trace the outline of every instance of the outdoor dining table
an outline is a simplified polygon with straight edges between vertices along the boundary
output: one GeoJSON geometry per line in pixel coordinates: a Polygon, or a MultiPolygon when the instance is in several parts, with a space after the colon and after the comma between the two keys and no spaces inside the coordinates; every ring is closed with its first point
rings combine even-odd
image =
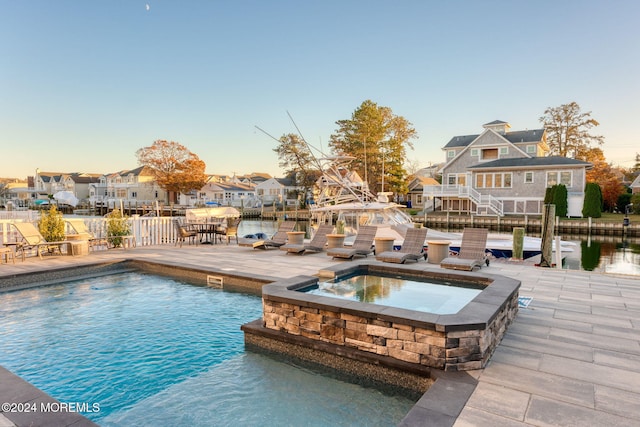
{"type": "Polygon", "coordinates": [[[188,228],[196,231],[200,236],[200,244],[215,244],[215,237],[217,229],[222,226],[222,222],[191,222],[186,224],[188,228]]]}

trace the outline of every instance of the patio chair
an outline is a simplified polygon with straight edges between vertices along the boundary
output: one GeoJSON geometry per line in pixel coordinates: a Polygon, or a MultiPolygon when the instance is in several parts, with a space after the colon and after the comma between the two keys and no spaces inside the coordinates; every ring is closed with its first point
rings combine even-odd
{"type": "Polygon", "coordinates": [[[378,228],[374,226],[360,226],[353,245],[349,247],[335,248],[329,249],[326,254],[334,258],[352,259],[356,256],[366,256],[373,252],[373,242],[378,228]]]}
{"type": "Polygon", "coordinates": [[[323,251],[327,243],[327,235],[333,231],[333,225],[329,224],[321,224],[319,226],[310,242],[306,244],[294,244],[288,243],[280,247],[281,250],[285,250],[288,253],[303,254],[309,252],[319,252],[323,251]]]}
{"type": "Polygon", "coordinates": [[[46,241],[40,232],[32,223],[24,222],[15,222],[13,225],[22,238],[22,241],[16,244],[16,252],[21,252],[23,262],[26,256],[24,251],[34,249],[37,251],[39,257],[42,258],[43,253],[47,253],[51,254],[56,253],[62,254],[61,246],[68,246],[71,242],[67,240],[63,241],[50,242],[46,241]]]}
{"type": "Polygon", "coordinates": [[[404,264],[407,260],[419,261],[422,258],[426,259],[427,255],[424,249],[425,241],[428,229],[426,228],[407,228],[405,234],[404,240],[399,250],[395,251],[387,251],[376,254],[376,259],[385,262],[404,264]]]}
{"type": "Polygon", "coordinates": [[[223,238],[226,238],[228,245],[231,239],[235,238],[237,244],[238,242],[238,229],[241,219],[232,217],[226,217],[225,222],[226,226],[216,230],[216,235],[221,242],[223,238]]]}
{"type": "Polygon", "coordinates": [[[276,232],[271,239],[253,239],[245,238],[239,239],[238,244],[240,246],[252,247],[254,249],[266,249],[272,247],[279,247],[286,244],[288,237],[287,232],[294,231],[296,221],[283,221],[276,232]]]}
{"type": "Polygon", "coordinates": [[[198,242],[198,231],[186,228],[183,224],[181,224],[179,220],[174,220],[174,225],[176,229],[176,240],[174,246],[179,244],[181,248],[184,241],[188,239],[190,244],[194,241],[197,246],[198,242]]]}
{"type": "Polygon", "coordinates": [[[441,261],[440,267],[449,269],[473,271],[476,267],[480,269],[483,263],[489,264],[489,260],[486,255],[486,246],[488,229],[484,228],[464,228],[459,252],[457,256],[450,256],[441,261]]]}

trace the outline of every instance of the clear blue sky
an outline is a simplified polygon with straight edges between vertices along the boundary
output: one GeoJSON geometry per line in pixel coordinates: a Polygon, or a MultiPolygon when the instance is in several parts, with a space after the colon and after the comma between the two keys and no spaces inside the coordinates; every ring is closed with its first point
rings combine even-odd
{"type": "Polygon", "coordinates": [[[0,0],[0,177],[26,177],[39,168],[44,171],[105,173],[138,167],[135,151],[159,138],[180,142],[206,162],[208,173],[227,174],[259,171],[281,176],[274,141],[256,129],[256,125],[277,137],[296,130],[286,114],[288,110],[308,142],[325,148],[338,120],[347,119],[367,98],[412,122],[419,136],[408,157],[423,166],[445,160],[441,147],[454,135],[481,133],[483,124],[497,119],[510,122],[513,130],[539,128],[544,109],[575,101],[602,124],[594,132],[605,136],[604,153],[611,163],[630,167],[640,147],[637,125],[640,119],[640,1],[618,1],[469,1],[316,1],[240,0],[236,1],[142,0],[0,0]]]}

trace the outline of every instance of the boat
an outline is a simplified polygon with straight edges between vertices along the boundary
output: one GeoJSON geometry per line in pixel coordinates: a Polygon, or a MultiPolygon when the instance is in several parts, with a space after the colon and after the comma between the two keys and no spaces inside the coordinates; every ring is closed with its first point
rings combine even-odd
{"type": "MultiPolygon", "coordinates": [[[[366,182],[348,166],[356,157],[341,155],[322,157],[318,160],[322,173],[317,183],[319,190],[315,203],[311,204],[310,209],[312,224],[328,223],[337,225],[340,220],[347,236],[355,236],[360,225],[373,225],[377,227],[376,237],[393,238],[395,247],[401,246],[406,228],[418,226],[407,212],[405,206],[390,201],[389,196],[393,193],[381,192],[375,195],[369,190],[366,182]]],[[[490,233],[487,240],[487,253],[496,258],[511,258],[513,249],[512,235],[490,233]]],[[[450,250],[454,252],[459,251],[462,233],[445,232],[429,229],[425,245],[426,249],[430,240],[448,241],[450,250]]],[[[542,242],[540,238],[525,236],[523,255],[525,259],[541,254],[542,242]]],[[[560,242],[561,253],[573,252],[574,242],[560,242]]],[[[556,242],[553,242],[554,252],[556,242]]]]}

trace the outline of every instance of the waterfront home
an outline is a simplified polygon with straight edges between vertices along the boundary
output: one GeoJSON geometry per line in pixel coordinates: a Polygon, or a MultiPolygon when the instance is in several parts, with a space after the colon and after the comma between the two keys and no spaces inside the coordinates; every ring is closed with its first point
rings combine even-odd
{"type": "Polygon", "coordinates": [[[36,199],[47,199],[49,194],[54,194],[60,191],[67,191],[75,195],[76,198],[80,200],[89,198],[91,184],[99,183],[100,178],[100,174],[84,173],[75,172],[71,173],[51,172],[44,172],[37,169],[33,182],[33,192],[36,199]]]}
{"type": "Polygon", "coordinates": [[[214,179],[207,182],[199,191],[195,191],[188,195],[180,194],[180,204],[184,206],[193,206],[207,204],[214,204],[222,206],[249,207],[257,206],[258,202],[255,190],[255,185],[229,181],[219,181],[214,179]]]}
{"type": "Polygon", "coordinates": [[[255,186],[256,196],[263,204],[269,206],[275,204],[279,204],[284,202],[290,205],[296,203],[296,195],[301,189],[292,177],[288,177],[286,178],[271,178],[259,183],[255,186]]]}
{"type": "Polygon", "coordinates": [[[442,185],[424,186],[424,198],[435,198],[442,201],[442,211],[461,212],[479,215],[542,214],[546,188],[558,184],[564,184],[568,192],[568,216],[580,217],[584,199],[584,190],[586,182],[586,170],[592,167],[590,163],[570,158],[555,156],[547,156],[549,149],[546,140],[546,131],[542,129],[511,131],[509,123],[497,120],[483,125],[484,132],[473,135],[454,136],[443,148],[447,161],[440,170],[442,177],[442,185]]]}
{"type": "Polygon", "coordinates": [[[125,206],[134,205],[152,205],[156,203],[166,204],[170,203],[168,193],[159,186],[150,168],[142,166],[135,169],[129,170],[125,170],[113,173],[101,175],[98,182],[94,183],[89,186],[89,201],[92,203],[103,203],[110,207],[117,207],[121,201],[125,206]]]}

